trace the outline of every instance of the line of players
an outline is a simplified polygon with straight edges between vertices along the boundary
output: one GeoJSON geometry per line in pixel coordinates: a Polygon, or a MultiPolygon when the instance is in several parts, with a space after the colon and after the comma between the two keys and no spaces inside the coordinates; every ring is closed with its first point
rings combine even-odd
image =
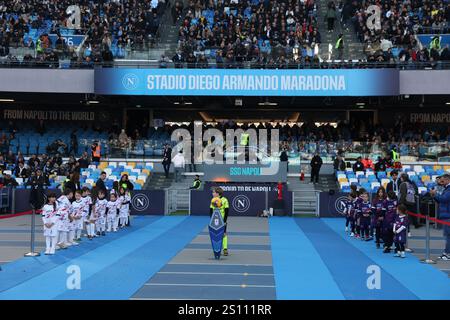
{"type": "Polygon", "coordinates": [[[390,253],[394,243],[395,245],[395,257],[406,258],[405,249],[407,242],[407,238],[409,231],[409,223],[406,206],[402,204],[398,205],[397,201],[397,197],[394,191],[389,191],[387,194],[383,187],[378,188],[375,198],[370,203],[369,194],[364,188],[356,189],[356,186],[352,185],[352,190],[349,194],[346,203],[344,213],[346,217],[346,223],[345,230],[350,236],[360,240],[371,241],[375,237],[376,248],[381,248],[381,241],[384,247],[383,253],[390,253]]]}
{"type": "Polygon", "coordinates": [[[61,196],[57,198],[53,192],[47,196],[47,202],[42,209],[44,236],[46,240],[46,255],[53,255],[57,249],[66,249],[71,246],[80,245],[83,229],[89,241],[98,236],[105,236],[107,232],[117,232],[120,228],[124,228],[128,223],[130,211],[129,205],[131,200],[130,193],[122,187],[119,188],[118,194],[112,189],[109,200],[106,199],[106,192],[100,189],[94,202],[91,196],[91,190],[85,187],[74,192],[70,189],[66,188],[61,196]]]}

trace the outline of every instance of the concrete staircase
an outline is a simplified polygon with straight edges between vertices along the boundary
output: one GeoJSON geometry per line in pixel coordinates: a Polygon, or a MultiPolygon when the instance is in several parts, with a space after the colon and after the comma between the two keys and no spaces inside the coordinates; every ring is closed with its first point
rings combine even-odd
{"type": "MultiPolygon", "coordinates": [[[[177,49],[178,45],[178,31],[180,26],[182,22],[181,20],[176,23],[176,25],[173,25],[172,11],[172,7],[176,1],[168,1],[170,2],[166,10],[161,18],[161,22],[160,26],[158,30],[158,37],[154,46],[146,51],[137,51],[131,52],[128,56],[129,59],[138,60],[160,60],[161,56],[164,55],[170,59],[175,53],[177,49]]],[[[186,0],[185,2],[185,8],[186,6],[186,0]]]]}
{"type": "Polygon", "coordinates": [[[318,29],[320,33],[322,43],[320,47],[320,57],[324,60],[329,60],[328,47],[330,43],[333,46],[331,59],[338,59],[338,53],[334,47],[340,33],[344,34],[344,51],[343,56],[344,60],[351,60],[362,59],[366,57],[363,51],[363,44],[358,40],[351,24],[347,24],[347,29],[343,28],[339,20],[335,20],[334,32],[329,33],[327,27],[327,21],[324,20],[327,12],[327,5],[329,0],[320,0],[317,2],[318,18],[318,29]]]}
{"type": "Polygon", "coordinates": [[[314,184],[310,184],[308,180],[300,181],[298,177],[290,177],[287,182],[288,186],[288,190],[293,191],[293,215],[315,215],[317,206],[317,198],[316,193],[317,191],[314,184]]]}
{"type": "Polygon", "coordinates": [[[329,190],[333,190],[337,191],[338,186],[333,175],[319,175],[319,183],[315,184],[311,184],[308,176],[303,182],[297,177],[289,177],[287,182],[288,186],[288,190],[293,191],[293,215],[317,215],[317,192],[328,192],[329,190]]]}
{"type": "Polygon", "coordinates": [[[182,177],[180,182],[173,182],[168,190],[168,204],[169,214],[175,212],[188,212],[190,203],[190,192],[189,188],[192,183],[191,179],[182,177]]]}
{"type": "Polygon", "coordinates": [[[143,188],[143,189],[148,190],[162,190],[167,189],[172,185],[173,177],[173,173],[169,174],[169,178],[166,178],[164,173],[153,172],[149,178],[147,180],[143,188]]]}

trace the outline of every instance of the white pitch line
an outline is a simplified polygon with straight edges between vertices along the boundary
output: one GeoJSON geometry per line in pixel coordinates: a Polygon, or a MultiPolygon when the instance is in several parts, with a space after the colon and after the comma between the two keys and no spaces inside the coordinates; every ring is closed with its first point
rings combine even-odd
{"type": "Polygon", "coordinates": [[[259,288],[273,288],[276,286],[264,285],[249,285],[245,284],[241,285],[235,285],[215,284],[180,284],[172,283],[174,284],[162,283],[146,283],[145,286],[184,286],[191,287],[189,286],[196,287],[235,287],[246,288],[250,287],[259,288]]]}
{"type": "Polygon", "coordinates": [[[234,275],[253,276],[274,276],[274,274],[268,273],[270,274],[265,274],[245,273],[225,273],[205,272],[158,272],[158,274],[176,274],[195,275],[234,275]]]}
{"type": "Polygon", "coordinates": [[[128,300],[172,300],[176,301],[183,300],[215,300],[213,299],[201,299],[183,298],[178,299],[174,298],[131,298],[128,300]]]}
{"type": "Polygon", "coordinates": [[[273,265],[271,264],[249,264],[241,263],[243,264],[230,263],[226,263],[222,264],[218,263],[200,263],[194,262],[190,263],[176,262],[170,262],[167,264],[172,265],[208,265],[206,266],[215,265],[234,266],[248,266],[252,267],[254,266],[259,267],[257,266],[268,267],[273,267],[273,265]]]}
{"type": "MultiPolygon", "coordinates": [[[[237,251],[241,252],[244,251],[248,251],[255,252],[253,251],[264,252],[269,252],[272,250],[268,249],[241,249],[233,248],[233,252],[237,251]]],[[[204,251],[211,251],[211,248],[191,248],[187,247],[182,250],[187,250],[204,251]]]]}

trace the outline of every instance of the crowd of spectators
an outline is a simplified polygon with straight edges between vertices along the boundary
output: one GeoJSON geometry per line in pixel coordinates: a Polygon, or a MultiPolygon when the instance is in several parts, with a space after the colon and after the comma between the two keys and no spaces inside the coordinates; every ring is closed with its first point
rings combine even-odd
{"type": "Polygon", "coordinates": [[[29,48],[36,51],[36,59],[26,55],[23,62],[29,62],[35,59],[37,63],[44,62],[52,62],[64,57],[81,66],[89,66],[93,63],[101,61],[112,61],[112,45],[118,57],[125,56],[125,50],[143,50],[149,48],[154,42],[162,16],[167,6],[165,0],[94,1],[80,0],[75,3],[80,8],[80,21],[74,18],[73,2],[66,0],[50,1],[26,0],[18,0],[12,1],[0,0],[0,56],[10,58],[13,62],[15,57],[10,55],[10,48],[29,48]],[[88,35],[80,49],[67,44],[61,36],[69,26],[72,34],[88,35]],[[26,36],[32,30],[37,30],[38,34],[35,38],[26,36]],[[58,37],[53,44],[47,34],[56,34],[58,37]],[[69,25],[76,23],[75,28],[69,25]]]}
{"type": "Polygon", "coordinates": [[[2,175],[0,179],[0,186],[4,187],[9,186],[15,187],[19,184],[15,178],[20,178],[24,180],[25,185],[29,179],[36,175],[38,171],[43,175],[47,184],[49,184],[49,178],[52,176],[72,176],[75,172],[78,176],[82,168],[87,168],[91,162],[87,152],[84,152],[81,157],[77,159],[73,156],[70,156],[67,162],[63,162],[63,159],[60,154],[51,155],[43,154],[39,155],[33,154],[26,160],[24,155],[20,152],[15,155],[11,149],[8,153],[0,155],[0,171],[2,175]]]}
{"type": "Polygon", "coordinates": [[[450,27],[448,23],[450,19],[450,5],[448,1],[436,0],[386,1],[381,3],[374,1],[356,1],[346,0],[340,4],[342,15],[341,21],[345,27],[353,24],[358,39],[365,44],[365,51],[368,56],[368,61],[388,62],[401,61],[427,62],[443,60],[447,62],[450,58],[448,48],[442,48],[437,43],[423,49],[417,41],[415,35],[420,34],[442,34],[449,33],[450,27]],[[380,9],[380,27],[368,28],[367,23],[369,16],[372,22],[377,22],[370,17],[374,14],[367,9],[372,5],[377,5],[380,9]],[[396,59],[392,53],[393,46],[401,49],[396,59]]]}
{"type": "Polygon", "coordinates": [[[244,62],[249,61],[275,65],[279,64],[283,65],[287,62],[294,62],[298,63],[311,61],[318,56],[318,48],[321,42],[321,37],[317,27],[317,8],[314,0],[301,1],[253,0],[245,0],[241,1],[229,0],[221,1],[191,0],[185,11],[186,13],[179,29],[179,50],[172,61],[177,62],[185,62],[194,66],[200,60],[204,66],[205,50],[209,49],[219,66],[230,64],[240,65],[244,62]]]}

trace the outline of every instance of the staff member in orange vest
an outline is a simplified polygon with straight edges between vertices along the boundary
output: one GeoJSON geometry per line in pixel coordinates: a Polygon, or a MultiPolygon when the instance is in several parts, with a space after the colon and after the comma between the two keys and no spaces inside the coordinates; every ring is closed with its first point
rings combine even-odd
{"type": "Polygon", "coordinates": [[[91,148],[92,156],[92,162],[96,162],[99,163],[100,161],[101,153],[101,149],[100,145],[98,141],[96,141],[92,144],[91,148]]]}

